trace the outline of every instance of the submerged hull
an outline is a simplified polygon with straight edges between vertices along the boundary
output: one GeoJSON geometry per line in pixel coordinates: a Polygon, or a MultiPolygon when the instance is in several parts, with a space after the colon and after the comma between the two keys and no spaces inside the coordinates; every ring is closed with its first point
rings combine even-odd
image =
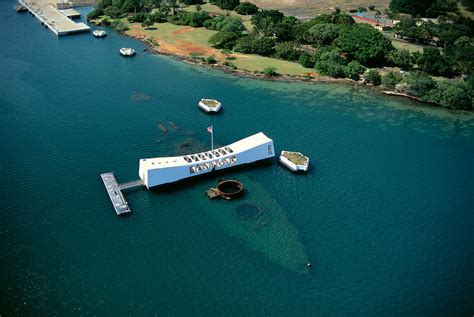
{"type": "Polygon", "coordinates": [[[200,175],[262,160],[275,157],[273,141],[261,132],[231,144],[209,151],[181,156],[141,159],[139,163],[139,176],[147,188],[176,182],[185,179],[200,175]]]}

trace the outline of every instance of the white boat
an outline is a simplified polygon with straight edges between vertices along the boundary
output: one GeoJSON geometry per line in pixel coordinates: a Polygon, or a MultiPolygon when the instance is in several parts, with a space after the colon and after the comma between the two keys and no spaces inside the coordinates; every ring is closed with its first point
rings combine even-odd
{"type": "Polygon", "coordinates": [[[198,104],[199,108],[207,112],[212,112],[214,113],[218,112],[221,108],[221,103],[218,101],[214,99],[201,99],[198,104]]]}
{"type": "Polygon", "coordinates": [[[188,178],[236,166],[250,163],[274,157],[274,150],[273,141],[264,134],[260,132],[231,144],[216,149],[198,153],[181,156],[171,157],[165,157],[141,159],[139,162],[139,176],[147,188],[174,182],[188,178]]]}
{"type": "Polygon", "coordinates": [[[132,48],[122,48],[119,50],[121,55],[124,56],[131,56],[135,55],[135,50],[132,48]]]}
{"type": "Polygon", "coordinates": [[[279,158],[279,162],[283,165],[287,167],[289,169],[294,172],[307,172],[309,167],[309,158],[301,153],[299,152],[283,151],[282,150],[279,158]]]}
{"type": "Polygon", "coordinates": [[[101,38],[99,37],[104,37],[108,34],[103,30],[95,30],[91,33],[93,33],[93,36],[97,37],[101,38]]]}

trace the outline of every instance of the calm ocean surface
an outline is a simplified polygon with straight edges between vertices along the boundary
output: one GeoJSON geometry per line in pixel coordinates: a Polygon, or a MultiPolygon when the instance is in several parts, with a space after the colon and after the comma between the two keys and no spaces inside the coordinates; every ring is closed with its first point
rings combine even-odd
{"type": "Polygon", "coordinates": [[[278,83],[244,79],[180,63],[172,59],[143,52],[145,45],[112,32],[103,41],[86,34],[58,38],[29,14],[15,14],[11,2],[0,2],[0,315],[349,315],[407,315],[472,316],[474,309],[474,114],[428,108],[403,99],[386,98],[359,87],[324,84],[278,83]],[[202,193],[215,184],[216,175],[153,191],[137,190],[126,194],[133,212],[130,217],[116,217],[98,173],[114,170],[119,182],[137,179],[139,159],[201,150],[211,146],[206,127],[213,123],[216,144],[226,144],[260,131],[273,138],[276,149],[300,150],[311,158],[312,168],[308,175],[294,175],[274,162],[223,173],[226,178],[242,179],[249,193],[242,201],[209,201],[202,193]],[[197,109],[197,101],[204,96],[222,100],[225,110],[217,116],[208,116],[197,109]],[[255,220],[241,220],[235,212],[241,204],[256,206],[263,213],[255,220]],[[118,56],[119,47],[133,46],[139,54],[130,60],[118,56]],[[161,122],[170,129],[164,134],[158,126],[161,122]],[[175,131],[169,124],[170,120],[181,128],[175,131]]]}

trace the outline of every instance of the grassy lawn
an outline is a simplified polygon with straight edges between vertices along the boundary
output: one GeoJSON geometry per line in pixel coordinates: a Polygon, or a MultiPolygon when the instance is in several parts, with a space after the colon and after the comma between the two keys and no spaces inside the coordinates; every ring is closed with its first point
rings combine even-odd
{"type": "MultiPolygon", "coordinates": [[[[209,38],[217,32],[203,28],[194,28],[187,26],[181,26],[168,23],[164,23],[154,24],[155,29],[146,30],[138,23],[130,23],[130,30],[125,33],[140,37],[144,39],[153,38],[159,45],[159,50],[166,53],[184,56],[199,55],[203,57],[214,56],[217,61],[221,63],[225,61],[225,56],[218,50],[212,47],[208,43],[209,38]]],[[[274,67],[278,73],[292,75],[303,75],[315,70],[305,68],[297,63],[256,55],[233,53],[235,59],[230,61],[238,68],[249,71],[262,71],[266,68],[270,67],[274,67]]]]}
{"type": "Polygon", "coordinates": [[[237,68],[250,71],[262,71],[266,68],[270,67],[274,67],[278,73],[282,74],[295,75],[302,75],[307,73],[314,72],[314,69],[309,69],[305,68],[298,63],[290,62],[272,58],[259,56],[260,55],[249,55],[237,54],[237,59],[232,61],[237,67],[237,68]]]}
{"type": "MultiPolygon", "coordinates": [[[[374,5],[378,11],[389,6],[390,0],[315,0],[311,1],[305,0],[294,0],[290,1],[272,0],[251,0],[249,1],[264,9],[278,9],[288,15],[292,15],[301,17],[312,16],[322,13],[328,13],[332,11],[337,7],[338,7],[345,11],[349,11],[351,9],[356,9],[359,7],[368,7],[368,5],[374,5]]],[[[422,1],[424,0],[417,0],[422,1]]]]}
{"type": "Polygon", "coordinates": [[[393,46],[398,49],[405,49],[411,52],[411,53],[415,52],[419,52],[423,51],[423,48],[428,46],[407,42],[395,39],[391,39],[392,43],[393,46]]]}

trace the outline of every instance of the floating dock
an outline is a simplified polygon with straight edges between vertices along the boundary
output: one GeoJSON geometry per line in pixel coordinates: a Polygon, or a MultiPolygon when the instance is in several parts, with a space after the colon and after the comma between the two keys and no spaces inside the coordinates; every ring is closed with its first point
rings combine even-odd
{"type": "Polygon", "coordinates": [[[82,22],[77,23],[68,18],[68,15],[76,16],[80,13],[76,11],[59,10],[44,1],[24,0],[18,0],[19,5],[25,8],[43,24],[46,26],[58,36],[65,35],[73,33],[88,32],[90,31],[90,27],[82,22]],[[67,11],[64,15],[61,11],[67,11]]]}
{"type": "Polygon", "coordinates": [[[143,186],[143,182],[141,180],[135,181],[130,182],[119,185],[112,171],[107,173],[103,173],[100,175],[102,179],[110,199],[114,207],[116,214],[120,216],[129,213],[131,213],[131,209],[129,208],[128,204],[123,195],[122,190],[132,188],[132,187],[143,186]]]}

